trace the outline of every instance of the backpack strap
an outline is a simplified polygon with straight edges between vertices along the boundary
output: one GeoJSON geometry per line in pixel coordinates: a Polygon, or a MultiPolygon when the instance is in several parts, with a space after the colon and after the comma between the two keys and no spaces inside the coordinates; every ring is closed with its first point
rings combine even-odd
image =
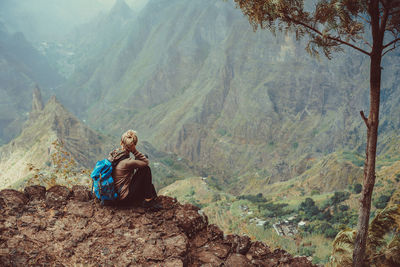
{"type": "Polygon", "coordinates": [[[120,161],[124,159],[129,158],[130,153],[121,149],[122,148],[118,148],[109,153],[109,157],[107,159],[111,162],[112,166],[113,169],[120,161]]]}
{"type": "Polygon", "coordinates": [[[127,155],[124,155],[115,160],[111,162],[113,170],[116,166],[117,166],[119,162],[130,157],[128,153],[127,155]]]}

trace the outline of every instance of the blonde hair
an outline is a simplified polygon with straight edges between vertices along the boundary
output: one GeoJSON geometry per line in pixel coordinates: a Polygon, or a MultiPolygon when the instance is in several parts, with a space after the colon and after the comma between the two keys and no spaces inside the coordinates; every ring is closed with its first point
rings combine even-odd
{"type": "Polygon", "coordinates": [[[138,139],[136,131],[132,130],[128,130],[122,135],[121,140],[121,146],[122,146],[124,150],[129,151],[133,144],[136,145],[138,141],[138,139]]]}

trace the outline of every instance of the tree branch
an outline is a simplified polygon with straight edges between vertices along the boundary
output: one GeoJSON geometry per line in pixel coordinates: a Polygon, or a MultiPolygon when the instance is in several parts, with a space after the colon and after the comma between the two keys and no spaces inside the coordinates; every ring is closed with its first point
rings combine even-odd
{"type": "Polygon", "coordinates": [[[385,45],[384,44],[382,48],[384,49],[397,42],[400,41],[400,38],[397,38],[393,40],[392,41],[385,45]]]}
{"type": "Polygon", "coordinates": [[[288,17],[286,18],[297,24],[301,25],[304,27],[318,34],[319,35],[331,40],[335,41],[353,48],[369,56],[371,55],[370,53],[352,44],[342,40],[338,37],[334,37],[329,35],[325,35],[315,28],[300,21],[294,19],[290,17],[288,17]]]}
{"type": "Polygon", "coordinates": [[[394,46],[386,51],[382,54],[382,57],[389,52],[392,51],[397,48],[395,43],[394,46]]]}
{"type": "Polygon", "coordinates": [[[337,37],[335,37],[328,35],[326,38],[336,41],[342,44],[346,45],[355,49],[369,56],[370,56],[370,53],[350,43],[344,41],[337,37]]]}
{"type": "Polygon", "coordinates": [[[365,42],[364,43],[370,47],[372,50],[372,45],[363,37],[361,35],[361,39],[365,42]]]}
{"type": "Polygon", "coordinates": [[[382,39],[385,31],[385,30],[388,17],[388,11],[389,11],[384,2],[381,1],[383,6],[384,6],[384,11],[381,22],[380,28],[380,32],[382,35],[382,39]]]}
{"type": "Polygon", "coordinates": [[[368,129],[370,128],[369,125],[368,120],[365,115],[363,111],[360,111],[360,114],[366,125],[368,129]]]}
{"type": "Polygon", "coordinates": [[[389,16],[397,15],[400,14],[400,10],[396,10],[398,11],[389,12],[389,16]]]}
{"type": "Polygon", "coordinates": [[[364,21],[365,23],[370,24],[370,21],[367,19],[357,14],[357,18],[358,17],[364,21]]]}

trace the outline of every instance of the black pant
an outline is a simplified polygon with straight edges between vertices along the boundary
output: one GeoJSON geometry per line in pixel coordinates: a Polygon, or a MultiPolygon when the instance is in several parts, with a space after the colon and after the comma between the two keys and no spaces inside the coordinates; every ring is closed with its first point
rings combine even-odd
{"type": "Polygon", "coordinates": [[[129,187],[129,193],[127,197],[123,200],[121,204],[130,205],[141,203],[144,199],[148,199],[155,198],[157,195],[154,185],[152,183],[152,176],[150,167],[147,166],[142,168],[137,169],[136,173],[133,176],[133,178],[129,187]]]}

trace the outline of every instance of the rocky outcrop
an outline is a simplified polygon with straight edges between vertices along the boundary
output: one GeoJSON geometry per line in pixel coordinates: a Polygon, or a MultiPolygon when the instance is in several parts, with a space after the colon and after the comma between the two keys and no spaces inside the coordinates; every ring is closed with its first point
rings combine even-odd
{"type": "Polygon", "coordinates": [[[32,109],[29,116],[31,120],[33,120],[37,118],[42,110],[43,110],[44,106],[40,89],[38,85],[36,85],[33,91],[32,108],[32,109]]]}
{"type": "Polygon", "coordinates": [[[257,241],[253,242],[247,236],[225,235],[217,226],[208,224],[208,219],[197,207],[188,204],[182,205],[170,197],[160,196],[159,201],[163,208],[159,211],[151,212],[138,207],[126,208],[111,206],[103,206],[91,199],[88,191],[83,186],[74,186],[71,190],[62,186],[55,186],[46,191],[42,186],[25,187],[24,193],[10,189],[0,190],[0,266],[24,266],[50,264],[54,266],[75,266],[79,265],[90,266],[246,266],[314,266],[304,257],[295,257],[280,249],[272,250],[265,244],[257,241]]]}
{"type": "MultiPolygon", "coordinates": [[[[21,183],[28,182],[28,179],[36,175],[31,171],[36,168],[42,173],[49,172],[55,163],[54,158],[57,154],[66,153],[68,159],[74,160],[74,164],[73,169],[88,168],[92,168],[97,160],[98,160],[109,152],[112,146],[112,140],[108,137],[104,136],[88,127],[70,112],[57,100],[55,96],[52,96],[44,107],[42,102],[40,90],[36,87],[33,92],[32,107],[30,118],[25,124],[21,134],[6,145],[0,147],[0,189],[11,187],[19,187],[21,183]],[[35,168],[28,168],[29,164],[35,167],[35,168]]],[[[62,181],[57,181],[57,183],[62,183],[62,181]]]]}

